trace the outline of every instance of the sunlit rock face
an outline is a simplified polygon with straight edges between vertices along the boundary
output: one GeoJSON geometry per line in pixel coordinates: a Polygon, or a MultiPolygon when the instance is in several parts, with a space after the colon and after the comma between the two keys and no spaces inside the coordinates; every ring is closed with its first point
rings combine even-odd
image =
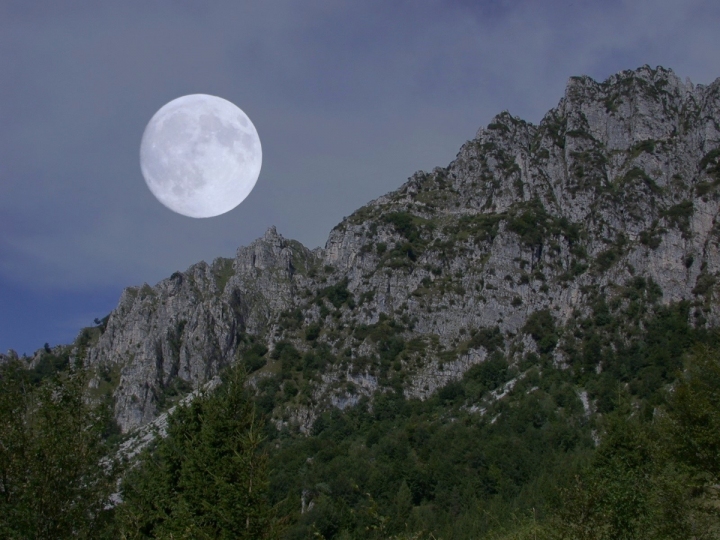
{"type": "MultiPolygon", "coordinates": [[[[652,297],[655,307],[688,299],[691,324],[717,326],[720,314],[714,298],[720,265],[718,211],[720,167],[720,81],[704,86],[683,82],[669,70],[644,68],[620,73],[600,83],[586,77],[572,78],[561,101],[536,126],[503,112],[464,145],[449,166],[415,174],[398,189],[360,208],[331,231],[325,248],[312,251],[270,229],[263,238],[239,250],[235,259],[200,263],[155,285],[126,289],[98,341],[86,350],[89,364],[115,370],[115,415],[124,432],[150,422],[159,413],[170,393],[199,386],[258,343],[268,348],[267,364],[251,376],[252,385],[284,369],[277,343],[290,343],[299,354],[283,385],[294,377],[301,381],[298,394],[273,412],[276,425],[294,425],[306,432],[321,409],[349,406],[381,389],[400,386],[406,395],[424,398],[500,349],[511,362],[546,345],[533,338],[526,329],[528,318],[539,312],[559,327],[574,318],[588,315],[591,296],[624,305],[628,286],[652,297]],[[403,349],[393,357],[387,350],[390,334],[403,341],[403,349]]],[[[554,360],[560,366],[567,361],[561,342],[551,347],[554,360]]]]}

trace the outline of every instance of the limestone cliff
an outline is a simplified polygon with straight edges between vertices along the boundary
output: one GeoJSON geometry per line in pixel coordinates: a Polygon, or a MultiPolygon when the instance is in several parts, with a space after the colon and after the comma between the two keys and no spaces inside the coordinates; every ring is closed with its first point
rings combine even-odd
{"type": "Polygon", "coordinates": [[[124,432],[150,422],[171,399],[213,378],[225,364],[257,357],[252,382],[257,385],[274,373],[282,373],[282,386],[293,399],[275,405],[275,422],[307,429],[321,408],[344,407],[385,388],[401,387],[408,396],[425,397],[499,349],[512,362],[533,351],[550,354],[558,366],[570,361],[572,334],[561,329],[588,314],[598,298],[615,306],[630,306],[629,286],[651,299],[642,310],[687,300],[692,325],[718,325],[720,312],[713,299],[720,265],[718,212],[720,176],[720,80],[706,86],[681,81],[671,70],[645,67],[617,74],[600,83],[586,77],[572,77],[558,106],[547,113],[537,127],[503,112],[465,144],[448,167],[415,173],[403,186],[356,211],[331,231],[324,249],[310,250],[271,229],[251,245],[239,249],[235,258],[197,264],[155,285],[126,288],[100,336],[80,353],[113,383],[116,417],[124,432]],[[558,329],[546,342],[533,328],[535,323],[558,329]]]}

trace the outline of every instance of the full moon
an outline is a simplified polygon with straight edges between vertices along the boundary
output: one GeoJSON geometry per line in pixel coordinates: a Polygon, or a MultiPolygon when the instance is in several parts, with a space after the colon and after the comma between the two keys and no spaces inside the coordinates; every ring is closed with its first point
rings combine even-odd
{"type": "Polygon", "coordinates": [[[246,114],[234,104],[219,97],[202,94],[194,94],[177,98],[160,108],[150,120],[143,134],[140,151],[140,163],[143,176],[149,189],[160,202],[174,212],[194,218],[206,218],[226,213],[240,204],[251,192],[259,175],[262,162],[262,149],[256,129],[246,114]]]}

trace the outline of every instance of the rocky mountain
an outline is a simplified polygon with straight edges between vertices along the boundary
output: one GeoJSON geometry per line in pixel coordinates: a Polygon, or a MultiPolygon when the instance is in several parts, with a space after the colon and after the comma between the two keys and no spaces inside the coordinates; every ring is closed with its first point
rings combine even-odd
{"type": "MultiPolygon", "coordinates": [[[[308,431],[320,412],[332,407],[343,408],[392,388],[423,399],[462,376],[471,367],[501,353],[515,369],[515,377],[483,399],[500,400],[537,360],[548,357],[554,366],[600,373],[609,368],[593,356],[593,349],[628,347],[640,338],[650,318],[672,308],[694,329],[719,325],[720,310],[714,300],[720,263],[718,214],[720,175],[720,79],[707,86],[683,82],[669,69],[644,67],[597,82],[588,77],[571,77],[563,99],[535,126],[504,111],[466,143],[448,166],[414,174],[403,186],[361,208],[332,229],[324,249],[311,250],[271,229],[232,258],[201,262],[156,284],[125,289],[115,310],[96,328],[85,330],[74,351],[97,371],[92,384],[98,391],[113,392],[116,420],[124,433],[146,424],[179,397],[212,379],[225,365],[243,360],[276,425],[308,431]]],[[[600,391],[579,392],[588,414],[601,405],[600,391]]],[[[637,372],[644,385],[656,384],[651,368],[639,366],[637,372]]],[[[486,407],[481,401],[470,406],[481,415],[486,407]]]]}

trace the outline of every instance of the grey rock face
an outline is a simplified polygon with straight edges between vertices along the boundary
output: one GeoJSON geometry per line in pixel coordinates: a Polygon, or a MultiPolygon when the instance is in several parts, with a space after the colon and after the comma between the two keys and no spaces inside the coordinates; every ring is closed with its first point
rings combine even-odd
{"type": "Polygon", "coordinates": [[[189,383],[182,388],[196,388],[214,377],[222,367],[234,361],[239,337],[246,332],[262,333],[279,311],[290,305],[294,294],[294,264],[303,264],[312,258],[311,252],[296,243],[283,240],[273,227],[265,236],[248,247],[239,249],[235,260],[217,259],[211,265],[201,262],[182,272],[178,272],[154,286],[130,287],[122,293],[118,306],[110,315],[106,329],[95,346],[89,349],[87,358],[90,365],[118,366],[120,374],[115,396],[115,417],[124,432],[152,420],[158,413],[157,404],[177,380],[189,383]]]}
{"type": "Polygon", "coordinates": [[[15,361],[19,359],[18,355],[16,351],[10,348],[6,354],[0,353],[0,365],[4,364],[5,363],[15,361]]]}
{"type": "MultiPolygon", "coordinates": [[[[530,314],[546,310],[559,326],[576,314],[587,313],[589,287],[612,299],[628,281],[641,277],[658,285],[663,304],[690,299],[695,307],[693,324],[718,325],[720,314],[714,298],[720,264],[718,210],[720,175],[720,79],[707,87],[682,82],[671,70],[644,68],[620,73],[601,83],[586,77],[572,77],[560,102],[536,127],[504,112],[463,146],[448,167],[415,173],[403,186],[358,210],[331,231],[324,249],[310,250],[279,235],[274,227],[252,245],[239,249],[235,258],[197,264],[155,285],[126,288],[99,341],[87,350],[90,365],[114,367],[118,373],[115,413],[124,432],[152,421],[169,390],[197,388],[243,354],[250,336],[272,348],[281,341],[291,342],[301,355],[324,346],[339,360],[324,367],[321,376],[306,380],[305,398],[276,415],[278,425],[295,424],[307,431],[322,408],[348,406],[386,386],[392,370],[404,373],[403,388],[406,395],[424,398],[487,357],[498,346],[511,359],[538,346],[523,330],[530,314]],[[409,345],[394,358],[392,367],[373,374],[365,360],[381,354],[382,338],[374,339],[393,320],[393,331],[409,345]],[[495,346],[470,337],[478,331],[495,332],[495,346]],[[318,335],[307,337],[313,324],[318,335]]],[[[278,359],[257,373],[256,381],[278,369],[278,359]]],[[[559,347],[554,354],[559,365],[565,360],[559,347]]]]}

